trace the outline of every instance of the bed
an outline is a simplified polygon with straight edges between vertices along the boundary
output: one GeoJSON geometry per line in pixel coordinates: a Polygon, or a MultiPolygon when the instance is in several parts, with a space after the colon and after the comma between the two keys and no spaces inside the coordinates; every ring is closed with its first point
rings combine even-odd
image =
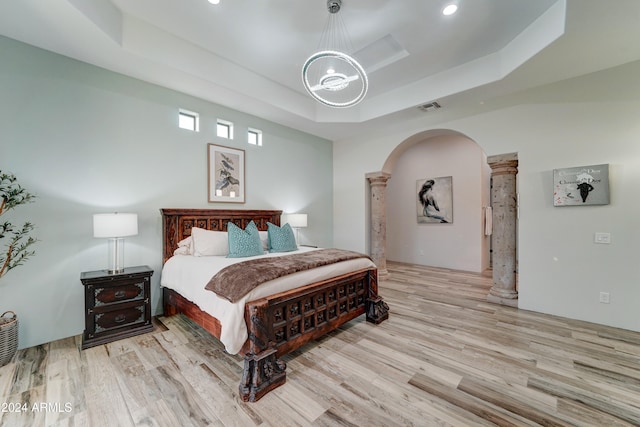
{"type": "MultiPolygon", "coordinates": [[[[244,357],[244,367],[239,387],[240,396],[245,401],[256,401],[273,389],[286,382],[286,364],[281,360],[282,356],[364,314],[368,322],[378,324],[388,318],[388,307],[378,294],[376,266],[367,258],[342,263],[337,270],[332,266],[318,268],[303,277],[298,273],[263,284],[233,307],[226,305],[224,311],[210,314],[210,299],[221,299],[212,292],[201,290],[205,283],[190,291],[178,282],[187,281],[182,276],[196,274],[200,280],[207,275],[194,265],[206,262],[208,269],[214,258],[186,256],[173,255],[179,243],[188,238],[194,228],[220,232],[225,231],[229,222],[243,229],[252,221],[263,234],[267,229],[267,222],[279,226],[282,211],[273,210],[161,209],[163,228],[163,273],[161,279],[163,290],[164,315],[169,316],[181,313],[221,340],[230,354],[241,353],[244,357]],[[228,323],[225,310],[240,311],[240,321],[228,323]],[[235,326],[245,331],[246,339],[242,340],[242,334],[238,333],[242,342],[229,340],[229,334],[236,335],[235,326]],[[174,271],[178,263],[185,264],[179,274],[174,271]]],[[[300,253],[311,249],[302,247],[300,253]]]]}

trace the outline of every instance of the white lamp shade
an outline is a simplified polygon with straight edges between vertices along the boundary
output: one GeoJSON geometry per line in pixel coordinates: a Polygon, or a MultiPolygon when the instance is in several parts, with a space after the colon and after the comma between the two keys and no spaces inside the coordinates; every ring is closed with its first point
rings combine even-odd
{"type": "Polygon", "coordinates": [[[292,228],[306,228],[307,226],[307,214],[288,214],[284,215],[284,222],[289,224],[292,228]]]}
{"type": "Polygon", "coordinates": [[[93,223],[94,237],[99,238],[113,238],[131,236],[138,234],[138,229],[137,214],[131,213],[107,213],[103,214],[93,214],[93,223]]]}

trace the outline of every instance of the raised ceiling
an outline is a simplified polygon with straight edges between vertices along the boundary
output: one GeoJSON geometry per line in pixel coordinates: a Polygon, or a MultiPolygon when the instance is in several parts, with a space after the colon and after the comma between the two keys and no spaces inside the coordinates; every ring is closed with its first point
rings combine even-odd
{"type": "Polygon", "coordinates": [[[0,34],[51,51],[255,115],[334,140],[390,117],[399,118],[419,113],[418,106],[436,100],[448,109],[447,99],[457,102],[477,102],[480,95],[485,98],[604,69],[640,58],[640,0],[626,0],[452,0],[460,6],[456,14],[446,17],[440,12],[449,0],[345,0],[339,13],[349,33],[355,54],[369,74],[370,90],[364,101],[355,107],[337,110],[322,106],[307,95],[301,83],[301,65],[316,48],[328,16],[325,0],[222,0],[218,6],[202,0],[3,0],[0,4],[0,34]]]}

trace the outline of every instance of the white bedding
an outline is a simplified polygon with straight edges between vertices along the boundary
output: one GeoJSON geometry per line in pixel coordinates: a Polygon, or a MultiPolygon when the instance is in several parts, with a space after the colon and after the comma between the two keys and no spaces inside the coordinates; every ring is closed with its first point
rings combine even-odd
{"type": "Polygon", "coordinates": [[[225,299],[218,297],[214,292],[203,289],[216,272],[229,265],[247,260],[263,257],[274,257],[287,255],[316,249],[312,248],[301,247],[298,251],[283,253],[268,253],[262,256],[242,258],[228,258],[220,256],[208,256],[200,257],[185,255],[175,255],[166,262],[163,268],[161,278],[161,286],[173,289],[187,299],[193,302],[202,310],[218,319],[222,327],[220,340],[228,353],[237,355],[248,336],[244,318],[244,308],[246,302],[269,295],[302,286],[361,269],[376,266],[369,258],[361,258],[342,262],[296,273],[273,280],[260,285],[236,303],[232,303],[225,299]]]}

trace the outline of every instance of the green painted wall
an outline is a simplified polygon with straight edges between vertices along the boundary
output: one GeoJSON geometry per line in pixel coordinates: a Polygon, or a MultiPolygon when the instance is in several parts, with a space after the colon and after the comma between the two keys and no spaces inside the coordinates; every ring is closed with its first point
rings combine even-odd
{"type": "Polygon", "coordinates": [[[309,216],[309,227],[300,233],[305,242],[326,246],[332,246],[333,180],[331,142],[211,103],[0,37],[0,169],[17,175],[21,184],[38,197],[35,203],[17,208],[7,217],[17,223],[28,220],[36,224],[37,254],[25,264],[0,279],[0,311],[13,310],[18,314],[20,323],[20,347],[26,347],[82,333],[84,326],[83,288],[79,280],[80,272],[102,269],[107,266],[107,241],[92,237],[92,214],[104,212],[136,212],[139,217],[139,234],[125,240],[125,265],[148,265],[154,269],[152,292],[154,313],[160,312],[161,226],[159,209],[166,207],[281,209],[288,212],[306,212],[309,216]],[[207,146],[208,142],[246,150],[246,204],[207,203],[207,146]],[[177,128],[178,108],[200,112],[200,133],[191,132],[177,128]],[[215,136],[215,125],[218,118],[234,122],[236,139],[226,140],[215,136]],[[247,127],[263,130],[263,148],[246,144],[247,127]]]}

